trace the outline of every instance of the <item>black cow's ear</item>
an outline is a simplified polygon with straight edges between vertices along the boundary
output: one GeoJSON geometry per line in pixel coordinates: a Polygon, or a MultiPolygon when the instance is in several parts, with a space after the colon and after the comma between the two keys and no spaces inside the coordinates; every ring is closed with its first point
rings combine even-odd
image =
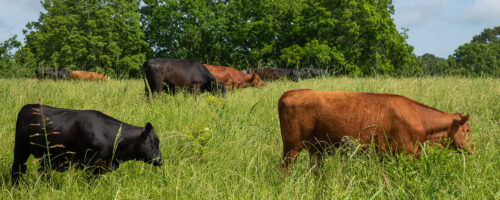
{"type": "Polygon", "coordinates": [[[152,127],[151,123],[147,122],[145,128],[146,129],[142,132],[141,137],[147,137],[152,129],[153,129],[153,125],[152,127]]]}
{"type": "Polygon", "coordinates": [[[147,122],[145,127],[146,129],[147,131],[148,129],[148,133],[153,127],[152,124],[148,122],[147,122]]]}

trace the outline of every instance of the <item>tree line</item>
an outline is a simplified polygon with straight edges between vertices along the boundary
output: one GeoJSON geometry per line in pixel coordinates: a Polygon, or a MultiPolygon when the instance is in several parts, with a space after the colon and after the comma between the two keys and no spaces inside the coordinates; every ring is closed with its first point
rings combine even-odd
{"type": "Polygon", "coordinates": [[[14,37],[0,44],[0,76],[29,73],[33,68],[58,68],[100,71],[115,77],[140,77],[140,67],[146,59],[158,57],[192,59],[209,64],[231,66],[239,69],[258,67],[302,68],[309,67],[324,68],[337,75],[360,76],[400,76],[458,74],[491,75],[498,72],[498,38],[479,37],[469,46],[463,45],[441,66],[439,59],[426,55],[418,57],[413,53],[413,47],[407,43],[407,29],[398,31],[392,18],[394,10],[391,0],[252,0],[67,0],[42,0],[44,10],[37,21],[27,23],[24,33],[25,39],[23,45],[14,37]],[[485,54],[490,57],[477,60],[485,54]],[[443,74],[441,67],[446,69],[443,74]]]}
{"type": "Polygon", "coordinates": [[[448,59],[441,58],[431,54],[425,54],[418,57],[422,74],[433,76],[444,76],[451,75],[470,76],[474,77],[481,76],[485,76],[500,77],[500,25],[493,28],[486,28],[479,34],[473,37],[471,41],[458,47],[453,54],[448,57],[448,59]]]}

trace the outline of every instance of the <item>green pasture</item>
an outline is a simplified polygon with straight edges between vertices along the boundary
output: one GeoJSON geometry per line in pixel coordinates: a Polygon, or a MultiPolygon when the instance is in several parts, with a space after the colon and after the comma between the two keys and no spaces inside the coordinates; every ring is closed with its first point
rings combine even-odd
{"type": "Polygon", "coordinates": [[[232,199],[500,199],[500,79],[483,78],[320,78],[296,82],[286,81],[269,82],[264,88],[249,88],[229,91],[224,99],[205,94],[195,97],[190,94],[179,93],[174,96],[160,95],[150,101],[144,96],[144,84],[142,80],[113,80],[106,82],[61,81],[26,79],[0,79],[0,199],[232,199]],[[403,95],[446,112],[471,114],[472,137],[478,152],[472,155],[461,154],[451,150],[439,149],[427,153],[419,160],[407,155],[379,156],[365,152],[349,150],[345,154],[335,153],[326,157],[319,176],[309,171],[307,152],[302,152],[286,178],[280,169],[282,145],[277,109],[278,99],[284,91],[297,88],[392,93],[403,95]],[[152,123],[160,139],[160,146],[165,164],[159,168],[139,161],[130,161],[122,164],[118,170],[90,180],[81,170],[70,170],[64,173],[53,172],[47,181],[37,174],[38,163],[31,157],[28,161],[28,171],[17,187],[10,184],[10,169],[12,164],[16,117],[21,107],[26,104],[40,102],[47,105],[72,109],[89,109],[98,110],[117,119],[136,126],[143,126],[148,122],[152,123]]]}

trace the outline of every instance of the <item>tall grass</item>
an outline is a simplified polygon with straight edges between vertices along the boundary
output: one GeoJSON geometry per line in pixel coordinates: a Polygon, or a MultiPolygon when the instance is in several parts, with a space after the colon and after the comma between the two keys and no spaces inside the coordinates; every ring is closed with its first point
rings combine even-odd
{"type": "Polygon", "coordinates": [[[500,199],[500,80],[489,78],[468,79],[462,78],[437,78],[379,79],[325,78],[297,82],[281,81],[269,83],[264,88],[249,88],[232,91],[223,100],[204,93],[195,99],[193,95],[181,93],[173,96],[163,94],[149,101],[144,94],[144,84],[142,80],[113,80],[106,82],[56,81],[49,80],[15,79],[0,80],[0,146],[0,199],[260,199],[500,199]],[[429,152],[422,158],[418,160],[406,155],[382,158],[366,153],[352,152],[352,156],[334,154],[326,158],[320,176],[309,171],[307,153],[302,153],[286,178],[279,169],[282,147],[277,110],[277,100],[284,91],[296,88],[393,93],[403,95],[446,112],[461,112],[471,115],[472,137],[477,149],[477,154],[466,155],[440,149],[429,152]],[[151,122],[160,139],[160,146],[165,164],[158,168],[139,161],[130,161],[122,164],[118,170],[90,180],[81,170],[72,170],[62,173],[54,172],[50,181],[43,180],[36,171],[39,164],[32,157],[27,161],[28,171],[17,187],[10,186],[10,169],[12,165],[16,117],[21,107],[29,103],[37,103],[38,93],[44,104],[61,108],[99,110],[124,122],[139,126],[145,126],[146,122],[151,122]]]}

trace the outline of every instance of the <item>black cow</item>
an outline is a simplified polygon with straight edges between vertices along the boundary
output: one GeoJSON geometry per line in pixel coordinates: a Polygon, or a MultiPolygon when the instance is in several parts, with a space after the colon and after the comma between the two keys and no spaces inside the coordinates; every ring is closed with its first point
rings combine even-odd
{"type": "Polygon", "coordinates": [[[41,79],[46,78],[50,78],[55,80],[59,79],[63,79],[67,80],[70,79],[70,72],[67,71],[63,69],[43,69],[37,68],[39,69],[35,69],[35,74],[37,78],[41,79]]]}
{"type": "Polygon", "coordinates": [[[319,76],[323,76],[327,74],[327,71],[325,69],[315,68],[304,68],[300,69],[300,78],[303,79],[310,78],[314,78],[319,76]]]}
{"type": "Polygon", "coordinates": [[[211,92],[215,95],[219,90],[224,98],[226,90],[223,83],[217,82],[215,78],[206,68],[202,63],[198,61],[177,59],[170,59],[158,58],[148,60],[142,65],[142,70],[145,86],[146,95],[149,96],[148,84],[152,92],[158,92],[165,91],[170,94],[175,94],[177,88],[182,88],[192,92],[203,92],[207,91],[211,92]]]}
{"type": "Polygon", "coordinates": [[[17,184],[20,175],[26,172],[26,161],[31,154],[40,161],[39,173],[49,168],[60,171],[66,170],[70,165],[80,168],[90,169],[94,174],[98,174],[117,169],[120,163],[130,160],[140,160],[157,166],[162,165],[162,158],[159,148],[159,140],[151,124],[147,123],[145,128],[130,125],[117,120],[98,111],[90,110],[71,110],[36,104],[27,104],[19,111],[16,127],[14,154],[14,160],[11,173],[12,183],[17,184]]]}
{"type": "Polygon", "coordinates": [[[251,73],[255,73],[259,75],[262,79],[267,81],[272,80],[277,80],[286,77],[293,81],[298,81],[299,74],[296,70],[292,69],[280,68],[250,68],[249,71],[251,73]]]}

